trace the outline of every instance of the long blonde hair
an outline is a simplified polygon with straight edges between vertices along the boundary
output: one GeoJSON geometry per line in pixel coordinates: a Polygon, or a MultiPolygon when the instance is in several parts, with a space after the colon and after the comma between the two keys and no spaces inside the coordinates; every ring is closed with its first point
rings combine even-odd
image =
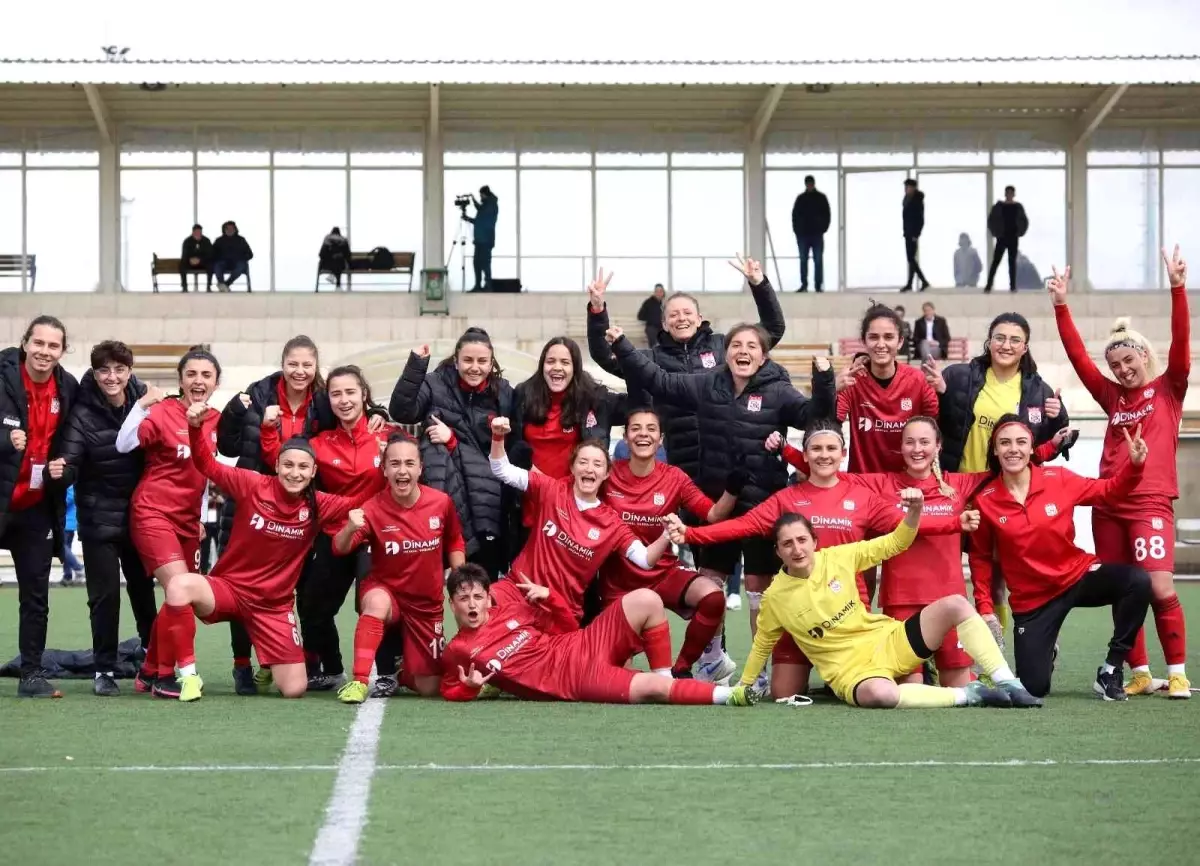
{"type": "Polygon", "coordinates": [[[957,498],[957,491],[944,480],[940,464],[940,449],[942,445],[942,435],[936,420],[928,416],[914,416],[905,423],[902,432],[915,423],[924,423],[930,425],[935,432],[935,440],[939,450],[939,454],[934,456],[931,462],[931,473],[938,482],[940,492],[947,498],[953,500],[957,498]]]}
{"type": "Polygon", "coordinates": [[[1147,379],[1152,381],[1159,375],[1161,368],[1160,362],[1150,341],[1141,334],[1131,328],[1132,321],[1130,317],[1119,317],[1113,323],[1105,349],[1105,359],[1112,349],[1120,347],[1129,347],[1142,354],[1145,360],[1147,379]]]}

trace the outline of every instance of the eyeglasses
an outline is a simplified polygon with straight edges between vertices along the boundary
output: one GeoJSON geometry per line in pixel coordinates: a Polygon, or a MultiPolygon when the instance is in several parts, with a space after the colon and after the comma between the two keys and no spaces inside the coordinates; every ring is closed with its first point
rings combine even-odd
{"type": "Polygon", "coordinates": [[[1006,343],[1014,348],[1018,348],[1025,344],[1025,338],[1018,336],[1010,336],[1000,334],[990,336],[989,341],[998,345],[1005,345],[1006,343]]]}

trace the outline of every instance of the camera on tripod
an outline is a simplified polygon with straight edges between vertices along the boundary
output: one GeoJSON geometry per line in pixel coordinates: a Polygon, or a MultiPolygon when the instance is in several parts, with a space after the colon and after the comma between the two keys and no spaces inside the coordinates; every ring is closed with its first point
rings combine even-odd
{"type": "Polygon", "coordinates": [[[465,194],[463,195],[456,195],[454,199],[454,205],[464,211],[468,205],[472,203],[472,194],[465,194]]]}

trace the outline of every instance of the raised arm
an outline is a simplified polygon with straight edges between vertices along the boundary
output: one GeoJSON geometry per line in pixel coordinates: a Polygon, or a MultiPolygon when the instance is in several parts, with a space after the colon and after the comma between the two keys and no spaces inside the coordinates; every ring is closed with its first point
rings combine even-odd
{"type": "Polygon", "coordinates": [[[593,361],[604,370],[613,376],[623,377],[622,370],[604,336],[610,326],[610,322],[605,299],[605,293],[612,274],[605,280],[602,272],[587,287],[589,298],[587,308],[587,339],[589,354],[593,361]]]}
{"type": "Polygon", "coordinates": [[[1191,352],[1190,343],[1190,319],[1186,285],[1187,269],[1186,261],[1181,257],[1179,246],[1175,245],[1172,258],[1168,259],[1164,249],[1163,256],[1171,287],[1171,339],[1165,375],[1181,401],[1186,390],[1190,371],[1191,352]]]}
{"type": "Polygon", "coordinates": [[[205,404],[194,404],[188,408],[189,439],[192,461],[198,470],[227,494],[238,500],[252,495],[263,476],[253,471],[226,466],[218,462],[213,455],[211,439],[206,435],[203,425],[207,414],[216,411],[205,404]]]}
{"type": "Polygon", "coordinates": [[[116,450],[121,454],[130,453],[138,448],[150,443],[155,435],[155,428],[153,422],[142,424],[149,417],[152,406],[164,398],[163,392],[151,385],[145,394],[131,408],[118,433],[115,443],[116,450]]]}
{"type": "Polygon", "coordinates": [[[492,442],[490,454],[490,466],[492,473],[504,483],[522,491],[529,489],[530,485],[530,471],[514,466],[509,462],[505,448],[505,438],[511,431],[509,420],[503,417],[493,418],[491,425],[492,433],[492,442]]]}
{"type": "Polygon", "coordinates": [[[423,422],[429,413],[432,402],[432,391],[426,380],[430,355],[429,345],[425,345],[411,352],[404,368],[393,389],[388,408],[391,416],[396,422],[413,424],[423,422]]]}
{"type": "Polygon", "coordinates": [[[921,518],[921,511],[924,500],[922,492],[915,488],[906,488],[899,493],[901,502],[905,505],[904,519],[894,530],[887,535],[867,541],[858,542],[845,546],[853,555],[853,571],[857,573],[893,557],[909,548],[916,537],[921,518]]]}
{"type": "Polygon", "coordinates": [[[812,399],[808,398],[794,388],[788,387],[781,415],[789,426],[802,430],[816,420],[831,419],[835,416],[837,399],[834,375],[828,358],[818,358],[814,360],[815,369],[812,378],[812,399]]]}
{"type": "Polygon", "coordinates": [[[1141,436],[1140,424],[1132,438],[1127,428],[1121,428],[1130,453],[1130,460],[1118,474],[1110,478],[1094,479],[1076,475],[1068,470],[1059,468],[1069,488],[1071,497],[1078,505],[1086,506],[1104,504],[1115,505],[1125,503],[1140,481],[1148,452],[1148,448],[1141,436]]]}
{"type": "Polygon", "coordinates": [[[684,527],[683,531],[685,543],[701,545],[719,544],[753,536],[768,536],[779,513],[779,508],[775,498],[771,497],[737,518],[715,522],[711,526],[684,527]]]}
{"type": "Polygon", "coordinates": [[[737,262],[729,262],[733,267],[744,275],[750,288],[760,320],[758,324],[768,333],[769,337],[767,349],[772,348],[779,343],[785,333],[786,323],[776,292],[763,273],[759,262],[751,258],[743,258],[739,256],[737,262]]]}
{"type": "Polygon", "coordinates": [[[1110,393],[1115,384],[1106,379],[1088,353],[1087,348],[1073,321],[1067,303],[1067,290],[1071,269],[1067,267],[1061,275],[1054,267],[1052,278],[1046,283],[1052,300],[1058,330],[1069,360],[1080,379],[1091,395],[1106,412],[1110,411],[1110,393]]]}
{"type": "Polygon", "coordinates": [[[610,328],[608,334],[613,339],[612,348],[628,382],[644,389],[655,399],[662,399],[683,408],[699,409],[709,385],[717,373],[695,374],[668,373],[658,366],[649,354],[639,353],[628,339],[624,337],[619,328],[610,328]]]}
{"type": "Polygon", "coordinates": [[[222,410],[217,429],[217,445],[219,453],[227,457],[238,458],[242,456],[244,426],[248,420],[246,416],[251,412],[251,398],[244,392],[233,396],[222,410]]]}
{"type": "Polygon", "coordinates": [[[622,524],[618,529],[619,536],[618,549],[624,549],[624,555],[630,562],[643,569],[649,569],[654,567],[670,545],[670,538],[666,527],[661,535],[650,545],[646,545],[634,536],[628,526],[622,524]]]}

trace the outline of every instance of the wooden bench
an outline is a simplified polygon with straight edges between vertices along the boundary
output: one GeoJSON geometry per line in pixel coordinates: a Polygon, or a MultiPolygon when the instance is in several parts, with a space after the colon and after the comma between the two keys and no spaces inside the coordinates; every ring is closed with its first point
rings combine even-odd
{"type": "MultiPolygon", "coordinates": [[[[407,291],[411,292],[414,276],[415,252],[392,252],[393,266],[387,269],[379,269],[372,267],[372,254],[368,252],[351,252],[347,269],[343,273],[346,280],[346,290],[350,291],[352,287],[352,280],[354,275],[372,274],[395,274],[408,277],[407,286],[407,291]]],[[[314,291],[319,292],[321,275],[333,273],[318,266],[315,281],[314,291]]]]}
{"type": "Polygon", "coordinates": [[[134,357],[134,370],[139,379],[148,384],[170,387],[178,385],[178,364],[180,357],[194,348],[209,350],[209,344],[200,344],[197,348],[196,344],[132,344],[128,346],[134,357]]]}
{"type": "Polygon", "coordinates": [[[831,347],[829,343],[780,343],[770,350],[770,359],[784,368],[789,374],[797,387],[808,388],[811,384],[813,359],[819,357],[830,357],[831,347]]]}
{"type": "MultiPolygon", "coordinates": [[[[181,276],[181,259],[177,258],[160,257],[152,253],[151,275],[153,292],[159,292],[158,275],[173,276],[181,276]]],[[[189,267],[182,270],[182,275],[185,277],[189,275],[193,277],[193,287],[198,293],[199,289],[198,279],[201,274],[208,277],[207,289],[211,292],[211,274],[207,268],[193,268],[189,267]]],[[[250,276],[247,274],[247,282],[250,276]]]]}
{"type": "Polygon", "coordinates": [[[20,278],[27,276],[29,281],[28,290],[33,292],[36,280],[36,256],[31,254],[23,256],[19,254],[0,254],[0,276],[20,278]]]}
{"type": "MultiPolygon", "coordinates": [[[[964,362],[970,359],[969,352],[969,343],[967,338],[950,338],[948,344],[947,357],[942,360],[953,362],[964,362]]],[[[852,359],[855,354],[866,351],[865,345],[860,338],[839,338],[838,345],[838,355],[852,359]]]]}

